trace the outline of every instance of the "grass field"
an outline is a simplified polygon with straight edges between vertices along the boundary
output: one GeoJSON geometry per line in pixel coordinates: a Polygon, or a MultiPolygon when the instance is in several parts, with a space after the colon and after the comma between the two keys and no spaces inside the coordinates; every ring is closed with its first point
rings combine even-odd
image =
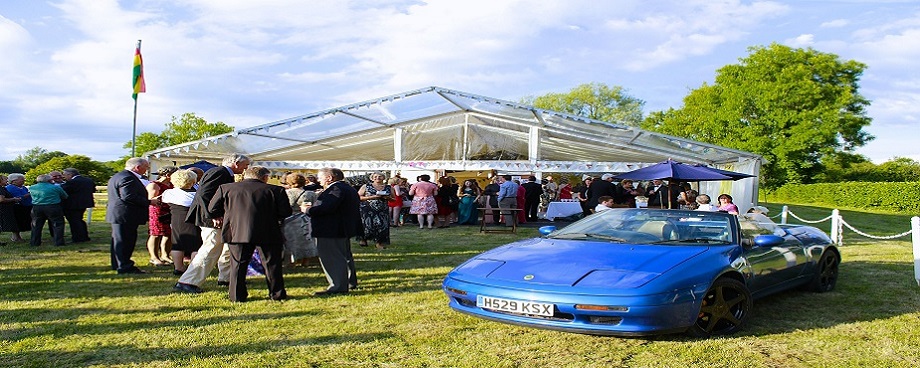
{"type": "MultiPolygon", "coordinates": [[[[15,243],[0,249],[0,367],[136,366],[141,367],[594,367],[914,367],[920,365],[920,290],[913,276],[913,256],[909,237],[890,241],[868,240],[846,230],[840,277],[835,291],[823,294],[793,291],[756,301],[750,322],[742,334],[702,341],[679,335],[638,338],[599,337],[525,328],[481,320],[451,311],[439,286],[444,274],[462,261],[482,251],[525,236],[536,236],[536,229],[524,228],[519,235],[481,235],[475,227],[427,230],[404,226],[393,231],[393,247],[383,251],[355,248],[361,289],[344,297],[316,298],[309,294],[326,286],[320,268],[286,268],[285,279],[291,301],[270,302],[262,278],[250,279],[250,303],[229,303],[225,288],[218,288],[212,276],[199,296],[171,293],[176,277],[166,268],[143,267],[151,274],[121,276],[108,269],[108,225],[98,220],[91,225],[93,242],[59,248],[46,245],[38,249],[15,243]]],[[[897,234],[910,229],[909,216],[844,211],[845,220],[862,231],[877,235],[897,234]]],[[[793,213],[814,221],[830,214],[829,208],[791,206],[793,213]]],[[[133,259],[144,263],[146,251],[139,246],[133,259]]],[[[774,216],[781,206],[768,203],[774,216]]],[[[827,231],[829,222],[817,225],[827,231]]]]}

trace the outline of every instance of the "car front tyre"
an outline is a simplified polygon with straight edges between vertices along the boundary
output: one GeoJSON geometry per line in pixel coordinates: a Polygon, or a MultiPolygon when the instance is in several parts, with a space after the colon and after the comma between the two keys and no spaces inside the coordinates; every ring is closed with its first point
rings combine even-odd
{"type": "Polygon", "coordinates": [[[718,278],[706,293],[701,305],[696,323],[687,331],[693,337],[707,337],[734,333],[742,329],[744,322],[752,310],[752,298],[750,292],[744,283],[731,278],[718,278]]]}

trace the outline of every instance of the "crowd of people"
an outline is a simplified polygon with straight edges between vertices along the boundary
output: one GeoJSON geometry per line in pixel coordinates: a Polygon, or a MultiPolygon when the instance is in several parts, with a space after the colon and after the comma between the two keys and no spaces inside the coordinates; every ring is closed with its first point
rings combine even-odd
{"type": "MultiPolygon", "coordinates": [[[[142,158],[132,158],[108,181],[106,221],[112,225],[111,268],[121,274],[146,274],[132,259],[142,224],[147,232],[146,248],[151,266],[171,266],[178,279],[173,287],[176,292],[200,293],[207,277],[217,267],[217,286],[227,286],[230,300],[242,302],[249,299],[245,277],[255,271],[264,273],[271,300],[286,299],[282,268],[286,265],[303,267],[315,262],[323,269],[329,287],[314,293],[319,296],[347,293],[358,285],[351,243],[383,250],[390,246],[392,228],[415,224],[421,229],[445,228],[457,225],[479,225],[480,220],[492,226],[507,226],[536,221],[551,202],[562,200],[581,202],[585,215],[617,207],[636,207],[636,197],[646,197],[648,207],[673,208],[738,213],[728,194],[721,194],[714,205],[707,194],[699,194],[686,183],[652,181],[644,184],[626,180],[616,183],[610,173],[597,178],[586,175],[574,188],[564,176],[557,184],[552,175],[538,181],[534,175],[520,181],[509,175],[496,175],[483,187],[473,178],[458,183],[454,176],[442,176],[433,181],[431,175],[419,175],[413,184],[398,174],[390,178],[378,171],[356,181],[334,168],[319,169],[316,175],[287,172],[280,179],[280,185],[268,184],[271,172],[262,166],[250,166],[250,158],[234,153],[206,172],[197,168],[159,167],[154,180],[147,179],[150,163],[142,158]]],[[[22,232],[30,232],[29,245],[41,246],[44,225],[48,222],[52,243],[65,246],[65,221],[70,224],[71,243],[90,241],[84,216],[87,208],[94,207],[95,183],[72,168],[37,176],[35,185],[26,187],[24,174],[0,175],[0,231],[12,233],[10,241],[23,242],[22,232]]]]}
{"type": "MultiPolygon", "coordinates": [[[[13,173],[7,176],[0,175],[0,232],[11,232],[10,241],[15,243],[26,242],[21,233],[30,233],[29,245],[37,247],[43,244],[42,234],[47,223],[51,241],[56,246],[64,246],[68,243],[65,238],[65,223],[70,225],[70,243],[80,243],[90,241],[87,224],[84,218],[87,209],[94,207],[95,184],[92,179],[81,175],[76,168],[68,168],[61,171],[53,171],[47,174],[40,174],[35,179],[35,185],[25,186],[25,174],[13,173]]],[[[0,245],[8,244],[0,238],[0,245]]]]}

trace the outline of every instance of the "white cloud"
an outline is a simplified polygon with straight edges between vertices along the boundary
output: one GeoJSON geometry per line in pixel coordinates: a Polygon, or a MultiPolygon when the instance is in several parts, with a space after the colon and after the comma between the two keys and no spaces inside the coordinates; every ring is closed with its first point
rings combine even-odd
{"type": "Polygon", "coordinates": [[[822,28],[837,28],[844,27],[850,24],[850,21],[846,19],[837,19],[830,21],[821,23],[820,26],[822,28]]]}
{"type": "Polygon", "coordinates": [[[814,43],[814,35],[810,34],[802,34],[792,39],[786,40],[785,44],[792,47],[801,48],[812,46],[814,43]]]}

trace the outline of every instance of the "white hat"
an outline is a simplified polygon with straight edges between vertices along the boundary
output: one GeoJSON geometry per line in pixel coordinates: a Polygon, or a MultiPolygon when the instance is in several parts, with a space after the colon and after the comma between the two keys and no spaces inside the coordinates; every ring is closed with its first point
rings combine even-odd
{"type": "Polygon", "coordinates": [[[608,173],[604,174],[603,174],[601,178],[602,180],[606,180],[613,177],[615,175],[608,173]]]}
{"type": "Polygon", "coordinates": [[[753,208],[761,213],[766,214],[769,212],[769,209],[763,206],[758,205],[758,206],[753,207],[753,208]]]}

